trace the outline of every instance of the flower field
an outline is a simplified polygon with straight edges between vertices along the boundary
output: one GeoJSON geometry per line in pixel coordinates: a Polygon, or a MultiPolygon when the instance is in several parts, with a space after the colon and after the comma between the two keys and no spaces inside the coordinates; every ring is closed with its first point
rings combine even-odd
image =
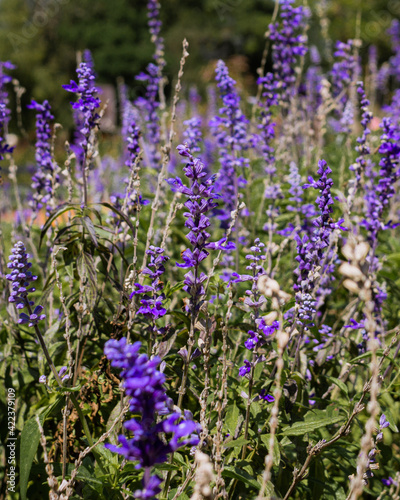
{"type": "MultiPolygon", "coordinates": [[[[190,45],[185,38],[178,72],[168,86],[159,3],[148,0],[148,27],[154,48],[153,60],[136,78],[141,90],[135,94],[119,80],[117,105],[104,99],[96,79],[96,61],[88,50],[80,54],[75,75],[62,86],[71,101],[74,130],[65,143],[50,100],[39,101],[26,90],[27,108],[35,120],[34,163],[28,185],[15,143],[28,136],[21,126],[16,138],[8,133],[13,120],[20,124],[21,92],[12,61],[0,62],[0,162],[1,170],[0,253],[0,391],[1,439],[0,500],[129,499],[284,499],[337,500],[400,499],[400,388],[399,369],[400,333],[400,23],[394,19],[389,30],[393,54],[384,63],[372,45],[366,62],[360,57],[361,40],[330,40],[323,28],[317,49],[308,39],[312,9],[289,0],[276,1],[255,86],[247,86],[224,60],[214,61],[214,82],[205,89],[185,85],[185,70],[190,63],[190,45]],[[118,128],[111,133],[101,126],[111,105],[118,106],[118,128]]],[[[321,27],[327,19],[319,11],[321,27]]]]}

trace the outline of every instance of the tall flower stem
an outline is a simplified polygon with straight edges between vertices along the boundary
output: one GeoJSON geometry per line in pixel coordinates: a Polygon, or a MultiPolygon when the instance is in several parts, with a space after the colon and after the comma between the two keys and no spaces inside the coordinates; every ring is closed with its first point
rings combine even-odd
{"type": "Polygon", "coordinates": [[[187,344],[188,349],[187,350],[187,357],[184,366],[179,393],[177,406],[182,409],[183,398],[186,392],[186,388],[188,376],[190,360],[193,348],[194,342],[195,328],[195,324],[197,320],[197,316],[192,315],[188,341],[187,344]]]}
{"type": "MultiPolygon", "coordinates": [[[[250,416],[250,409],[251,405],[252,393],[254,381],[254,376],[255,364],[256,354],[253,350],[253,359],[252,366],[250,374],[249,383],[247,404],[246,409],[245,423],[244,434],[244,439],[246,440],[248,439],[248,435],[250,416]]],[[[242,450],[242,460],[244,460],[246,456],[246,452],[247,448],[245,443],[242,450]]]]}

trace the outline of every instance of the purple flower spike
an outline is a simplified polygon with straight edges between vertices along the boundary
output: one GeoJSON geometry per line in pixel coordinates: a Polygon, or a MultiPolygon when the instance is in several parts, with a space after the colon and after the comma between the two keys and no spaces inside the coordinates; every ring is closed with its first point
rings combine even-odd
{"type": "MultiPolygon", "coordinates": [[[[187,268],[193,268],[195,272],[189,271],[185,276],[183,289],[190,295],[190,309],[193,314],[197,314],[198,304],[200,298],[204,293],[203,283],[206,279],[206,275],[199,271],[199,266],[202,261],[207,258],[209,254],[208,249],[215,249],[217,244],[208,242],[210,235],[206,230],[210,225],[210,220],[206,214],[218,205],[213,201],[219,197],[214,192],[214,186],[215,176],[207,177],[204,165],[198,158],[193,157],[188,146],[185,144],[177,147],[180,156],[188,159],[186,164],[183,168],[184,173],[191,182],[191,187],[185,186],[180,178],[170,179],[166,181],[178,191],[185,195],[187,199],[184,205],[188,211],[183,215],[187,218],[185,225],[189,230],[187,237],[193,249],[187,248],[182,254],[184,264],[177,264],[178,267],[187,268]]],[[[229,246],[225,244],[225,249],[229,246]]]]}
{"type": "Polygon", "coordinates": [[[32,313],[30,307],[35,303],[29,300],[29,293],[34,292],[36,288],[30,287],[30,283],[37,280],[37,276],[34,276],[30,270],[32,264],[28,262],[29,255],[26,252],[24,244],[20,241],[15,244],[11,252],[10,261],[6,266],[13,271],[5,276],[11,283],[11,290],[9,302],[15,304],[17,309],[21,309],[28,307],[30,315],[21,312],[18,323],[23,324],[29,323],[29,327],[37,325],[38,321],[45,319],[46,315],[42,314],[43,306],[36,306],[32,313]]]}
{"type": "Polygon", "coordinates": [[[78,135],[74,143],[73,149],[76,155],[78,163],[84,168],[87,160],[87,153],[92,133],[98,125],[100,117],[96,110],[100,107],[100,100],[97,96],[98,90],[95,85],[95,78],[92,60],[86,56],[86,62],[81,62],[77,70],[78,79],[78,83],[71,80],[70,84],[61,86],[66,90],[77,95],[78,101],[70,103],[75,111],[74,116],[77,128],[78,135]]]}
{"type": "Polygon", "coordinates": [[[134,295],[140,295],[141,297],[140,302],[141,306],[138,310],[137,313],[152,319],[154,327],[155,329],[155,320],[165,315],[167,311],[162,306],[162,302],[165,298],[165,296],[162,292],[164,285],[160,278],[165,271],[163,263],[170,258],[164,255],[163,254],[165,250],[154,246],[150,246],[146,254],[150,255],[150,261],[147,266],[143,269],[142,274],[148,276],[151,280],[151,285],[140,285],[139,283],[135,283],[135,289],[130,296],[131,300],[134,295]]]}
{"type": "Polygon", "coordinates": [[[57,167],[52,157],[51,148],[51,126],[50,124],[54,117],[51,113],[51,107],[46,99],[41,105],[33,99],[27,107],[36,111],[36,157],[37,169],[32,178],[32,189],[34,190],[33,199],[30,204],[35,214],[45,204],[47,217],[50,213],[55,207],[55,191],[60,182],[60,178],[57,172],[57,167]]]}
{"type": "Polygon", "coordinates": [[[198,434],[201,429],[186,413],[184,419],[181,413],[170,413],[171,401],[166,394],[164,386],[165,377],[157,368],[161,361],[158,357],[150,359],[144,354],[138,354],[142,343],[138,342],[132,345],[128,344],[126,338],[119,340],[111,340],[106,343],[104,351],[112,366],[122,369],[121,375],[126,394],[130,397],[130,411],[141,416],[140,420],[132,419],[124,423],[125,428],[133,435],[130,439],[123,435],[119,436],[120,446],[106,444],[110,450],[121,455],[127,460],[138,461],[140,467],[144,469],[143,490],[135,493],[135,497],[153,499],[160,490],[159,486],[161,479],[155,475],[151,476],[151,469],[154,465],[167,461],[169,455],[185,445],[196,446],[199,442],[198,434]],[[157,419],[161,415],[168,415],[167,418],[156,423],[157,419]],[[162,433],[167,436],[161,438],[162,433]]]}
{"type": "MultiPolygon", "coordinates": [[[[12,80],[12,77],[7,74],[4,70],[11,70],[15,69],[15,66],[9,62],[0,62],[0,161],[4,160],[6,154],[12,153],[14,148],[10,146],[7,142],[6,137],[8,130],[8,124],[10,120],[11,111],[9,110],[8,105],[9,102],[8,93],[6,89],[6,85],[12,80]]],[[[1,180],[1,173],[0,175],[1,180]]],[[[1,172],[1,166],[0,171],[1,172]]]]}
{"type": "Polygon", "coordinates": [[[346,230],[342,225],[343,219],[333,223],[331,218],[333,201],[331,194],[333,182],[329,176],[332,171],[324,160],[320,160],[318,171],[319,179],[315,181],[312,177],[308,178],[309,183],[304,185],[304,189],[311,187],[319,190],[320,194],[316,200],[316,204],[319,208],[319,214],[313,221],[314,230],[310,237],[306,234],[301,235],[301,231],[295,235],[298,254],[296,258],[299,265],[295,272],[298,280],[294,285],[296,304],[298,312],[297,317],[297,323],[306,329],[313,324],[313,317],[325,294],[324,288],[329,288],[333,269],[330,264],[322,271],[327,278],[319,283],[319,289],[314,297],[314,289],[319,277],[315,270],[323,263],[332,232],[337,229],[346,230]],[[319,296],[320,302],[316,303],[319,296]]]}
{"type": "Polygon", "coordinates": [[[246,180],[239,174],[249,164],[249,160],[244,157],[244,152],[252,146],[253,142],[247,133],[248,120],[240,109],[240,98],[236,89],[236,81],[229,76],[228,68],[223,61],[219,59],[216,69],[216,79],[223,105],[219,110],[219,114],[210,121],[210,126],[214,129],[219,152],[219,161],[221,166],[215,188],[216,192],[220,194],[224,204],[216,213],[221,222],[221,226],[226,229],[228,226],[231,212],[235,209],[239,195],[239,188],[245,186],[246,180]]]}

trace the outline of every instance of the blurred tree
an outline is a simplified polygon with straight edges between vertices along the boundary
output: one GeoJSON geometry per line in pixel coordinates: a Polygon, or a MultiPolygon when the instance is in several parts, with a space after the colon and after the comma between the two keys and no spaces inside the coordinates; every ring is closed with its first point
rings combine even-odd
{"type": "MultiPolygon", "coordinates": [[[[117,77],[122,76],[130,87],[140,92],[141,85],[135,82],[134,78],[151,60],[153,49],[147,27],[146,0],[0,0],[0,59],[11,60],[19,67],[14,74],[28,90],[25,105],[32,96],[40,100],[47,98],[51,101],[57,118],[65,124],[70,97],[60,86],[75,77],[76,53],[87,48],[92,51],[99,83],[115,84],[117,77]]],[[[175,77],[181,52],[181,44],[184,37],[188,38],[190,55],[185,70],[185,84],[206,82],[214,76],[208,65],[219,58],[227,59],[235,54],[244,55],[240,69],[245,69],[244,60],[250,73],[255,76],[265,42],[264,35],[270,21],[275,0],[165,0],[161,0],[162,33],[166,40],[167,75],[171,81],[175,77]]],[[[352,38],[359,32],[365,47],[372,43],[377,44],[381,54],[387,57],[389,53],[388,37],[385,32],[393,17],[400,17],[400,2],[377,0],[362,2],[358,0],[310,0],[309,4],[313,12],[309,34],[311,43],[323,48],[318,12],[325,9],[330,22],[329,33],[332,40],[352,38]],[[362,20],[357,29],[357,19],[362,20]]]]}

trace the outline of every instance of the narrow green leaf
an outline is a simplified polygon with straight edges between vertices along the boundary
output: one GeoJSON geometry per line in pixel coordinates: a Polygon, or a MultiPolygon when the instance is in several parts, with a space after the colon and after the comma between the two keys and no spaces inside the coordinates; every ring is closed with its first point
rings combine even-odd
{"type": "Polygon", "coordinates": [[[286,436],[299,436],[308,433],[312,433],[314,430],[343,421],[344,417],[339,415],[333,417],[327,418],[322,418],[316,417],[316,419],[294,423],[292,426],[286,426],[280,434],[286,436]]]}
{"type": "Polygon", "coordinates": [[[233,448],[240,447],[240,448],[249,442],[249,440],[248,440],[243,437],[242,437],[238,439],[232,439],[228,441],[225,441],[224,446],[226,448],[233,448]]]}
{"type": "MultiPolygon", "coordinates": [[[[363,354],[352,359],[349,363],[352,364],[367,358],[371,357],[371,351],[370,351],[363,353],[363,354]]],[[[377,356],[381,356],[383,353],[383,349],[379,349],[376,353],[377,356]]],[[[390,359],[389,356],[388,359],[390,359]]]]}
{"type": "Polygon", "coordinates": [[[96,234],[95,229],[93,223],[89,217],[85,215],[82,219],[82,223],[83,225],[87,230],[90,238],[96,248],[98,247],[98,243],[96,234]]]}
{"type": "Polygon", "coordinates": [[[227,429],[231,436],[234,436],[236,428],[237,428],[238,420],[240,412],[238,407],[237,406],[235,401],[233,405],[229,406],[226,412],[225,420],[225,424],[227,429]]]}
{"type": "Polygon", "coordinates": [[[249,473],[244,470],[237,467],[231,466],[225,466],[223,472],[223,476],[233,478],[238,480],[242,482],[246,485],[250,486],[259,490],[260,486],[257,480],[254,479],[249,473]]]}
{"type": "Polygon", "coordinates": [[[338,387],[347,395],[348,395],[348,389],[345,383],[342,381],[336,378],[332,377],[327,377],[327,380],[331,383],[332,383],[338,387]]]}
{"type": "Polygon", "coordinates": [[[37,451],[40,439],[40,432],[35,418],[31,418],[24,426],[21,434],[20,443],[20,492],[21,500],[26,500],[28,496],[26,496],[30,473],[33,461],[37,451]]]}
{"type": "Polygon", "coordinates": [[[43,238],[51,225],[59,216],[66,212],[70,210],[77,209],[81,207],[77,204],[65,204],[60,207],[57,211],[48,218],[43,227],[41,232],[39,244],[39,248],[40,248],[43,238]]]}

